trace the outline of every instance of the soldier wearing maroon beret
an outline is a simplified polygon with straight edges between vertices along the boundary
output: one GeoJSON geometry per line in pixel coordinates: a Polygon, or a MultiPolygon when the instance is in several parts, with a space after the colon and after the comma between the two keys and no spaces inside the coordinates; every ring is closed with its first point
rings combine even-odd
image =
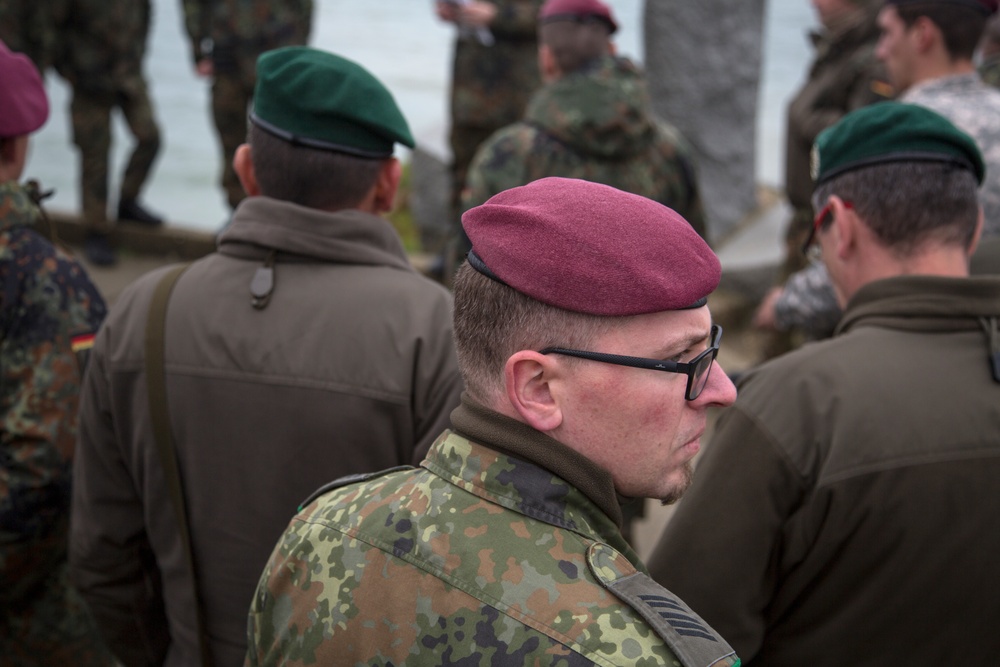
{"type": "Polygon", "coordinates": [[[101,667],[118,664],[99,637],[97,626],[79,593],[69,584],[67,556],[70,477],[76,437],[79,391],[90,343],[105,314],[105,303],[80,264],[56,247],[44,234],[50,231],[38,203],[38,183],[21,184],[31,137],[48,120],[49,106],[40,73],[26,55],[13,52],[0,40],[0,481],[0,665],[23,667],[66,665],[101,667]]]}
{"type": "Polygon", "coordinates": [[[648,497],[674,502],[687,487],[709,407],[730,405],[735,388],[715,361],[722,330],[713,324],[705,300],[720,281],[720,262],[702,239],[675,211],[641,197],[583,180],[548,178],[500,193],[462,217],[474,248],[455,276],[455,338],[467,393],[420,467],[334,482],[319,491],[292,523],[273,554],[252,606],[250,664],[681,665],[704,667],[739,664],[730,646],[675,595],[654,583],[620,532],[623,499],[648,497]]]}

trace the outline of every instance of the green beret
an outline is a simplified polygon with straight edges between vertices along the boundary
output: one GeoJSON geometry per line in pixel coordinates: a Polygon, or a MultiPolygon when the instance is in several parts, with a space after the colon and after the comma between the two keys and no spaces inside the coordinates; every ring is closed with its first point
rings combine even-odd
{"type": "Polygon", "coordinates": [[[346,153],[362,157],[381,158],[392,156],[395,141],[413,149],[415,143],[408,125],[391,94],[380,81],[358,64],[334,54],[308,47],[292,46],[265,52],[257,60],[257,79],[250,121],[259,127],[294,144],[346,153]]]}
{"type": "Polygon", "coordinates": [[[973,172],[981,185],[986,171],[982,155],[974,140],[944,117],[929,109],[918,105],[895,102],[883,102],[861,108],[846,115],[837,123],[821,132],[813,146],[812,159],[812,176],[817,186],[836,176],[860,168],[881,163],[919,161],[946,162],[973,172]]]}

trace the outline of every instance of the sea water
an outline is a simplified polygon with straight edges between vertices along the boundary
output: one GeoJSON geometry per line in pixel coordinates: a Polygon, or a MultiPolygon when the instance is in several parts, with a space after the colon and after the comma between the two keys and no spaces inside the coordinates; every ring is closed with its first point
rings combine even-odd
{"type": "MultiPolygon", "coordinates": [[[[219,183],[221,153],[210,118],[209,81],[196,77],[178,0],[153,0],[153,20],[145,68],[162,137],[161,153],[141,200],[176,225],[211,231],[221,228],[229,214],[219,183]]],[[[408,119],[416,139],[434,153],[445,154],[450,65],[454,28],[435,19],[432,0],[380,0],[376,2],[316,0],[311,45],[357,60],[387,84],[408,119]]],[[[784,116],[787,100],[804,78],[810,55],[805,33],[814,20],[809,0],[769,0],[765,30],[764,64],[757,129],[757,180],[774,185],[781,183],[784,116]]],[[[33,139],[26,175],[57,191],[48,206],[57,211],[79,212],[78,157],[71,140],[68,86],[51,71],[45,79],[53,110],[49,121],[33,139]]],[[[622,29],[614,36],[620,53],[641,62],[643,53],[641,21],[644,0],[609,0],[622,29]]],[[[131,138],[119,115],[114,120],[110,196],[114,205],[131,138]]]]}

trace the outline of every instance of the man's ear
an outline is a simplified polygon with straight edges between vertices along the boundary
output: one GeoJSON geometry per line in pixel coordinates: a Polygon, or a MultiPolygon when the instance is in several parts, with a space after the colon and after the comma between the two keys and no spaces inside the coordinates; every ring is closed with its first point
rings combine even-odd
{"type": "Polygon", "coordinates": [[[27,158],[27,148],[29,141],[28,135],[20,135],[15,137],[0,138],[0,183],[20,180],[27,158]]]}
{"type": "Polygon", "coordinates": [[[981,239],[982,232],[984,225],[984,211],[981,205],[979,206],[976,226],[967,251],[968,256],[971,257],[975,252],[981,239]]]}
{"type": "Polygon", "coordinates": [[[239,146],[234,154],[233,163],[234,170],[237,175],[244,190],[248,196],[257,196],[261,194],[260,188],[257,180],[252,160],[252,150],[249,144],[244,143],[239,146]]]}
{"type": "Polygon", "coordinates": [[[945,47],[943,34],[938,26],[932,20],[925,16],[919,16],[908,30],[912,31],[918,53],[926,53],[937,46],[945,47]]]}
{"type": "Polygon", "coordinates": [[[539,45],[538,52],[538,63],[541,79],[543,83],[550,83],[560,78],[561,73],[554,55],[550,47],[544,43],[539,45]]]}
{"type": "Polygon", "coordinates": [[[839,259],[844,259],[854,251],[859,232],[858,225],[863,224],[852,207],[847,204],[839,196],[833,195],[830,198],[831,210],[833,218],[830,231],[834,234],[834,253],[839,259]]]}
{"type": "Polygon", "coordinates": [[[380,168],[373,192],[373,205],[376,213],[387,213],[394,208],[396,196],[402,176],[402,167],[398,159],[393,157],[385,160],[380,168]]]}
{"type": "Polygon", "coordinates": [[[522,350],[509,357],[505,365],[505,384],[508,400],[522,421],[536,430],[543,432],[551,431],[561,425],[563,418],[562,410],[552,389],[551,382],[556,373],[556,363],[553,358],[530,350],[522,350]]]}

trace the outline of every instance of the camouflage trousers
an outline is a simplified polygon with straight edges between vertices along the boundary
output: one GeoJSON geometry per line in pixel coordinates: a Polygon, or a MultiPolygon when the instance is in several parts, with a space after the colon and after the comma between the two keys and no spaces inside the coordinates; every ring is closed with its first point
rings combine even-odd
{"type": "Polygon", "coordinates": [[[115,92],[107,93],[74,89],[71,104],[73,140],[80,152],[80,170],[81,206],[85,223],[92,231],[107,232],[110,227],[107,214],[109,171],[109,153],[111,145],[111,118],[113,110],[119,108],[136,144],[129,157],[120,188],[120,199],[137,199],[151,171],[160,147],[160,132],[155,120],[145,81],[137,78],[115,92]]]}
{"type": "Polygon", "coordinates": [[[217,72],[212,87],[212,109],[213,119],[222,150],[222,162],[221,185],[226,195],[229,206],[234,209],[246,195],[233,167],[233,158],[238,147],[247,140],[247,114],[253,93],[255,81],[253,73],[227,72],[223,73],[217,72]]]}
{"type": "Polygon", "coordinates": [[[69,583],[68,568],[64,562],[41,584],[32,590],[26,599],[14,602],[0,609],[0,663],[6,667],[44,667],[54,665],[71,665],[83,667],[109,667],[120,665],[101,640],[97,627],[84,600],[69,583]]]}

